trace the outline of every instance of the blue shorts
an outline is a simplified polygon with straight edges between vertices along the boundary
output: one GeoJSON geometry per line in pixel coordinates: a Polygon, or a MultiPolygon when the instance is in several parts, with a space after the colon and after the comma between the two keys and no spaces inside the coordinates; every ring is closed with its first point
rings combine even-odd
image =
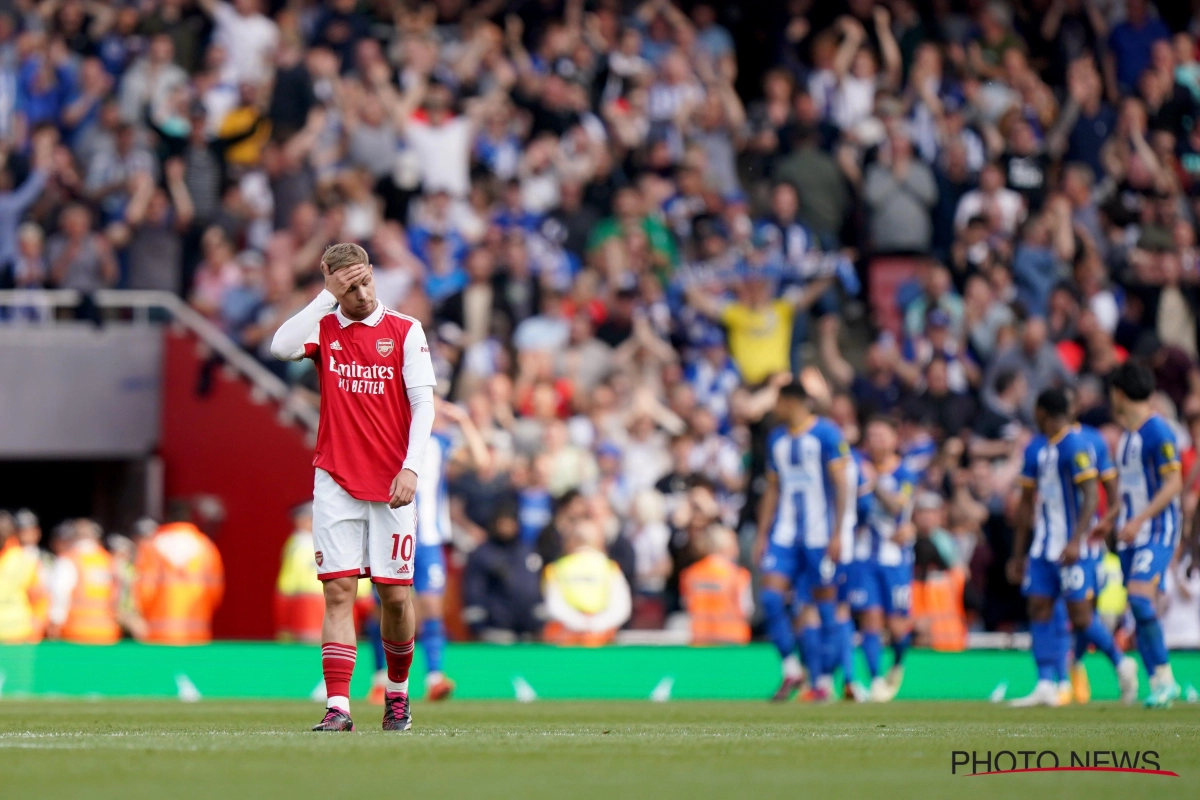
{"type": "Polygon", "coordinates": [[[912,564],[882,565],[872,562],[854,562],[849,572],[847,596],[853,610],[857,612],[879,607],[888,616],[907,616],[910,612],[913,569],[912,564]]]}
{"type": "Polygon", "coordinates": [[[1161,591],[1164,587],[1165,573],[1173,555],[1174,547],[1152,542],[1145,545],[1129,547],[1118,552],[1126,587],[1132,581],[1154,583],[1161,591]]]}
{"type": "Polygon", "coordinates": [[[440,594],[444,591],[446,580],[446,574],[443,548],[439,545],[417,545],[414,556],[414,591],[419,594],[440,594]]]}
{"type": "Polygon", "coordinates": [[[1069,566],[1041,557],[1029,559],[1022,587],[1024,596],[1037,596],[1055,599],[1060,597],[1071,603],[1089,600],[1095,596],[1096,578],[1096,570],[1094,562],[1087,560],[1081,560],[1069,566]]]}
{"type": "Polygon", "coordinates": [[[760,570],[764,573],[778,574],[788,579],[792,585],[797,597],[806,602],[811,598],[811,592],[814,588],[837,586],[845,582],[846,572],[846,565],[835,564],[826,557],[826,547],[807,548],[799,544],[788,546],[769,541],[760,564],[760,570]]]}

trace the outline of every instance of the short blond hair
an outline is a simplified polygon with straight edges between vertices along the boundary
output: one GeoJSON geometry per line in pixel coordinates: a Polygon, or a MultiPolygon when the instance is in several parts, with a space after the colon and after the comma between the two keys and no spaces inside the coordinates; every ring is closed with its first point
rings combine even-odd
{"type": "Polygon", "coordinates": [[[342,268],[360,264],[369,264],[369,258],[364,248],[354,243],[338,243],[327,248],[322,257],[322,262],[328,269],[331,274],[342,268]]]}

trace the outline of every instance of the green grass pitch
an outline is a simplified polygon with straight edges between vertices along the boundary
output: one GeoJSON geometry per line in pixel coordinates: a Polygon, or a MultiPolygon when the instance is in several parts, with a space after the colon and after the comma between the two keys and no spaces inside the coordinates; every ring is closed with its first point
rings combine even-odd
{"type": "Polygon", "coordinates": [[[1115,798],[1200,796],[1200,705],[1155,712],[1106,704],[1058,709],[1017,710],[980,703],[839,704],[822,707],[721,702],[636,703],[592,702],[415,704],[413,732],[388,735],[378,729],[379,708],[355,705],[358,733],[317,735],[306,731],[321,716],[318,706],[293,702],[202,702],[190,706],[166,701],[0,701],[0,798],[281,798],[340,797],[619,798],[784,797],[981,800],[992,797],[1115,798]],[[996,751],[1157,750],[1162,767],[1182,777],[1077,772],[968,777],[950,775],[952,750],[996,751]]]}

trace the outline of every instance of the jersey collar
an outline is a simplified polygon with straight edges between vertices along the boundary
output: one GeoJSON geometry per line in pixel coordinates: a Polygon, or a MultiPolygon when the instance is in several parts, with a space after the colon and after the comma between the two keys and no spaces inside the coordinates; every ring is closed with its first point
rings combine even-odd
{"type": "Polygon", "coordinates": [[[382,303],[377,300],[375,309],[368,317],[362,320],[352,320],[344,315],[339,305],[336,309],[335,313],[341,328],[345,328],[356,322],[360,322],[371,327],[376,327],[382,319],[385,313],[385,309],[382,303]]]}

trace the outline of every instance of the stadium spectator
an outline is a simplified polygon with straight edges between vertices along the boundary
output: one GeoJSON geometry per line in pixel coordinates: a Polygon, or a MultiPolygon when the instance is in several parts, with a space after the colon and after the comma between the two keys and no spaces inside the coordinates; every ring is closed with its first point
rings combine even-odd
{"type": "Polygon", "coordinates": [[[472,551],[468,557],[463,578],[463,617],[474,633],[485,641],[504,643],[529,639],[539,634],[543,621],[541,589],[539,583],[543,561],[520,537],[520,525],[515,504],[503,503],[496,508],[488,529],[488,539],[472,551]]]}
{"type": "Polygon", "coordinates": [[[212,617],[224,595],[224,570],[219,552],[211,540],[192,522],[193,512],[188,501],[174,500],[169,505],[166,522],[139,548],[136,568],[138,576],[138,605],[147,625],[147,642],[167,644],[197,644],[210,641],[212,617]]]}

